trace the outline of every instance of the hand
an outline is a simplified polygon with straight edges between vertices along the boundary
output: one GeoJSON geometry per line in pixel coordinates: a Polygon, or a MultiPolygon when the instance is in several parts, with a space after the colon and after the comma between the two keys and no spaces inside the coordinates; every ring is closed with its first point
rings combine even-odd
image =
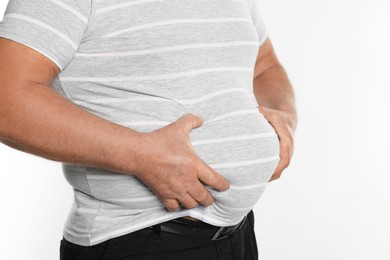
{"type": "Polygon", "coordinates": [[[289,166],[294,150],[294,139],[293,139],[295,128],[295,123],[294,116],[287,112],[259,106],[259,110],[274,128],[278,135],[280,143],[280,160],[272,176],[269,181],[270,182],[277,179],[281,176],[283,170],[289,166]]]}
{"type": "Polygon", "coordinates": [[[149,133],[142,133],[140,149],[136,159],[137,169],[135,170],[136,176],[158,196],[168,210],[175,211],[179,209],[179,203],[186,208],[193,208],[201,204],[205,206],[211,205],[214,201],[209,191],[205,188],[204,184],[208,185],[220,191],[228,190],[230,184],[224,178],[201,159],[198,156],[192,146],[189,137],[189,132],[194,128],[200,127],[203,122],[202,119],[192,114],[186,114],[170,124],[164,127],[149,133]]]}

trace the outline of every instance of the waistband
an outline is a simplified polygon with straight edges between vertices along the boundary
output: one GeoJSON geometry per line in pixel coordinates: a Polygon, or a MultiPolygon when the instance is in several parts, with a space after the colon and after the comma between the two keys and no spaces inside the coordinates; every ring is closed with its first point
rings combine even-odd
{"type": "Polygon", "coordinates": [[[226,238],[234,233],[240,229],[247,220],[247,215],[241,221],[241,222],[236,225],[224,227],[214,226],[201,221],[194,221],[183,218],[174,219],[169,221],[157,224],[149,227],[159,232],[166,232],[178,235],[187,237],[191,237],[204,238],[212,240],[218,240],[226,238]]]}

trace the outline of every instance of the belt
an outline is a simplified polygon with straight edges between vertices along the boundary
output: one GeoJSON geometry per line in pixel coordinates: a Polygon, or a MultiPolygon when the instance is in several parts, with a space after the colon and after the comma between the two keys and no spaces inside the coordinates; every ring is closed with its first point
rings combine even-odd
{"type": "Polygon", "coordinates": [[[211,240],[220,240],[225,238],[237,231],[242,227],[246,220],[247,216],[245,216],[241,222],[236,225],[232,226],[222,227],[210,225],[206,223],[199,221],[200,222],[190,220],[183,218],[174,219],[170,221],[165,222],[149,227],[150,228],[155,229],[174,234],[188,237],[207,238],[211,240]]]}

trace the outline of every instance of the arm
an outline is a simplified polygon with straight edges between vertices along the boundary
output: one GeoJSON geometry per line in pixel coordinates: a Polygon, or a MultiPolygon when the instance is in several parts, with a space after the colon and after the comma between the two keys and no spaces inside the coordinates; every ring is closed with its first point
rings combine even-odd
{"type": "Polygon", "coordinates": [[[280,143],[280,161],[270,181],[277,179],[281,176],[282,171],[289,166],[293,153],[294,145],[293,138],[297,123],[297,114],[295,104],[295,97],[292,85],[288,78],[287,73],[278,59],[269,38],[260,47],[258,56],[255,65],[253,87],[254,94],[259,105],[259,110],[271,124],[275,129],[279,137],[280,143]]]}
{"type": "Polygon", "coordinates": [[[186,207],[196,207],[198,202],[206,206],[211,204],[213,200],[210,194],[201,183],[201,181],[219,190],[225,190],[230,186],[225,179],[198,157],[190,145],[189,136],[190,129],[201,126],[202,121],[193,115],[187,114],[165,127],[150,133],[142,133],[110,122],[83,110],[54,91],[50,86],[53,79],[59,72],[57,65],[45,56],[34,50],[16,42],[0,38],[0,141],[14,148],[49,159],[69,163],[73,163],[102,168],[126,174],[133,174],[151,188],[157,195],[168,209],[175,210],[179,208],[179,203],[186,207]]]}
{"type": "Polygon", "coordinates": [[[42,55],[20,44],[4,39],[0,39],[0,137],[2,142],[14,148],[53,160],[99,167],[121,172],[130,172],[135,168],[134,161],[134,155],[139,144],[137,137],[140,133],[109,122],[83,110],[61,96],[51,89],[50,85],[55,75],[59,72],[59,68],[42,55]],[[118,157],[118,161],[112,160],[118,157]]]}

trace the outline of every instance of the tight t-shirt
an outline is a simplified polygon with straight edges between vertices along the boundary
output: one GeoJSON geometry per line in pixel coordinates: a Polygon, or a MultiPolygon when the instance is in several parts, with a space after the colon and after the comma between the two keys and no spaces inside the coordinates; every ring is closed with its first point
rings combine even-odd
{"type": "Polygon", "coordinates": [[[3,20],[0,24],[0,37],[8,38],[34,49],[53,61],[61,70],[52,83],[53,89],[81,108],[104,119],[140,132],[150,132],[168,125],[187,113],[200,116],[205,120],[201,127],[191,130],[189,136],[191,143],[199,157],[227,179],[231,186],[227,191],[221,192],[208,188],[215,200],[211,206],[204,206],[172,212],[168,211],[154,193],[136,177],[93,167],[63,163],[63,173],[74,192],[74,201],[63,230],[63,236],[73,243],[86,246],[92,245],[159,223],[183,216],[192,216],[215,226],[228,226],[237,224],[254,206],[263,192],[279,160],[279,139],[274,129],[260,112],[253,91],[254,67],[259,48],[267,36],[257,0],[9,0],[3,20]]]}

